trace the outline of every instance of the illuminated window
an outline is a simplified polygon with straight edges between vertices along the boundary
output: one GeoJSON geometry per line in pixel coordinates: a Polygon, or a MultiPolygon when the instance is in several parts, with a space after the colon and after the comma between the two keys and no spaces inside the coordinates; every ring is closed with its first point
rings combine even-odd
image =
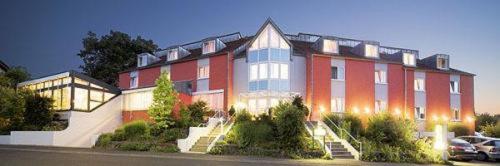
{"type": "Polygon", "coordinates": [[[87,85],[89,85],[89,82],[83,80],[78,78],[76,78],[74,79],[76,84],[87,85]]]}
{"type": "Polygon", "coordinates": [[[250,66],[250,80],[257,80],[258,78],[258,66],[257,64],[253,64],[251,65],[250,66]]]}
{"type": "Polygon", "coordinates": [[[337,41],[333,40],[329,40],[325,39],[323,42],[323,52],[330,53],[338,53],[338,45],[337,41]]]}
{"type": "Polygon", "coordinates": [[[459,92],[459,82],[457,81],[450,81],[450,93],[453,93],[458,94],[459,92]]]}
{"type": "Polygon", "coordinates": [[[267,65],[268,64],[259,64],[259,79],[266,79],[268,78],[267,65]]]}
{"type": "Polygon", "coordinates": [[[408,53],[403,53],[403,63],[408,66],[415,66],[416,64],[416,59],[414,54],[408,53]]]}
{"type": "Polygon", "coordinates": [[[264,111],[267,107],[267,99],[263,98],[265,99],[258,99],[257,102],[257,110],[260,111],[264,111]]]}
{"type": "Polygon", "coordinates": [[[415,107],[415,118],[418,120],[425,120],[426,116],[426,113],[425,108],[421,107],[415,107]]]}
{"type": "Polygon", "coordinates": [[[215,40],[209,40],[211,41],[204,42],[203,45],[203,54],[206,54],[215,52],[215,40]]]}
{"type": "Polygon", "coordinates": [[[132,72],[130,74],[130,88],[137,88],[138,86],[138,72],[136,71],[132,72]]]}
{"type": "Polygon", "coordinates": [[[369,44],[365,44],[365,56],[368,57],[377,58],[378,56],[378,46],[369,44]]]}
{"type": "Polygon", "coordinates": [[[249,99],[248,101],[249,111],[252,112],[256,112],[257,104],[256,100],[254,99],[249,99]]]}
{"type": "Polygon", "coordinates": [[[414,87],[415,91],[425,91],[425,83],[424,79],[415,79],[414,83],[414,87]]]}
{"type": "Polygon", "coordinates": [[[280,78],[283,79],[288,79],[289,70],[288,69],[288,64],[280,64],[280,78]]]}
{"type": "Polygon", "coordinates": [[[375,71],[375,83],[382,84],[388,83],[387,82],[386,71],[382,70],[379,70],[375,71]]]}
{"type": "Polygon", "coordinates": [[[88,109],[88,91],[87,89],[75,88],[74,89],[74,109],[87,111],[88,109]]]}
{"type": "Polygon", "coordinates": [[[375,105],[375,113],[379,113],[387,110],[387,103],[385,101],[381,100],[376,100],[375,105]]]}
{"type": "Polygon", "coordinates": [[[437,58],[437,68],[442,69],[447,69],[448,67],[448,63],[446,59],[444,58],[437,58]]]}
{"type": "Polygon", "coordinates": [[[452,112],[452,120],[456,121],[460,121],[460,109],[455,109],[457,108],[451,110],[452,112]]]}
{"type": "Polygon", "coordinates": [[[279,104],[279,100],[276,98],[271,98],[270,101],[270,106],[273,107],[277,106],[279,104]]]}
{"type": "Polygon", "coordinates": [[[208,65],[206,66],[202,66],[198,68],[198,79],[202,79],[209,78],[209,67],[208,65]]]}
{"type": "Polygon", "coordinates": [[[331,103],[331,108],[332,112],[336,112],[341,113],[345,112],[345,102],[344,98],[332,98],[331,103]]]}
{"type": "Polygon", "coordinates": [[[271,63],[270,66],[270,78],[277,79],[278,79],[280,74],[279,69],[280,65],[276,63],[271,63]]]}

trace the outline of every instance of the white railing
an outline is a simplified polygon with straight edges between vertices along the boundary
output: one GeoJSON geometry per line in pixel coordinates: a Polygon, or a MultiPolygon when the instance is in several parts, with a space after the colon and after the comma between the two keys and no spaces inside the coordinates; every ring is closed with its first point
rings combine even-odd
{"type": "Polygon", "coordinates": [[[200,137],[205,135],[209,134],[217,124],[219,120],[216,118],[209,118],[208,123],[207,121],[206,127],[190,127],[189,130],[189,134],[187,138],[183,139],[179,139],[177,140],[178,146],[181,152],[189,152],[190,148],[198,141],[200,137]]]}
{"type": "MultiPolygon", "coordinates": [[[[306,123],[305,125],[306,129],[309,134],[313,137],[313,142],[314,140],[318,140],[318,141],[323,148],[324,152],[326,152],[329,156],[330,154],[330,158],[332,156],[330,147],[326,146],[324,141],[320,139],[315,137],[314,132],[314,128],[311,129],[306,123]]],[[[310,122],[305,122],[308,123],[312,123],[310,122]]],[[[313,143],[314,145],[314,142],[313,143]]]]}
{"type": "MultiPolygon", "coordinates": [[[[220,119],[221,132],[217,135],[213,141],[209,142],[209,145],[207,147],[207,152],[209,152],[215,145],[219,140],[222,140],[224,135],[231,129],[234,124],[234,122],[232,122],[232,117],[228,116],[227,117],[227,118],[220,119]],[[228,123],[232,123],[230,125],[225,128],[224,128],[228,123]]],[[[214,130],[216,130],[215,128],[214,130]]],[[[210,140],[209,138],[208,140],[210,140]]]]}
{"type": "MultiPolygon", "coordinates": [[[[322,117],[323,117],[337,129],[340,133],[339,132],[340,137],[339,137],[341,142],[348,150],[350,152],[355,156],[357,160],[361,160],[362,154],[362,142],[359,141],[346,130],[342,128],[341,128],[330,119],[322,113],[320,113],[322,117]],[[342,136],[344,133],[351,139],[356,143],[359,145],[359,151],[352,146],[351,143],[344,138],[342,138],[342,136]]],[[[327,127],[327,132],[331,132],[331,133],[335,134],[330,128],[329,126],[324,123],[325,122],[320,121],[320,123],[321,123],[327,127]]]]}

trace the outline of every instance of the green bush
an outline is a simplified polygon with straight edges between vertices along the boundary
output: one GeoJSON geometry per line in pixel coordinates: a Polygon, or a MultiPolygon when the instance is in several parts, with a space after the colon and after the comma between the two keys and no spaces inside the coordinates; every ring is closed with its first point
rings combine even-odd
{"type": "Polygon", "coordinates": [[[455,133],[455,137],[462,136],[464,136],[469,135],[470,131],[468,127],[462,123],[458,122],[456,123],[451,123],[448,125],[448,129],[450,132],[454,132],[455,133]]]}
{"type": "Polygon", "coordinates": [[[304,111],[289,103],[280,103],[273,109],[274,113],[276,126],[277,129],[278,143],[281,149],[291,151],[297,151],[305,148],[305,144],[304,142],[306,129],[305,130],[304,121],[305,123],[304,116],[304,111]]]}
{"type": "Polygon", "coordinates": [[[415,125],[409,120],[400,118],[396,118],[392,116],[388,113],[381,113],[383,114],[378,114],[371,117],[368,122],[365,134],[365,137],[369,140],[380,143],[390,145],[400,145],[412,141],[414,138],[415,125]]]}
{"type": "Polygon", "coordinates": [[[236,113],[235,122],[236,123],[240,123],[248,121],[251,121],[252,120],[252,116],[248,111],[244,109],[245,110],[241,110],[236,113]]]}
{"type": "Polygon", "coordinates": [[[304,105],[302,97],[298,95],[294,96],[293,95],[292,104],[293,105],[295,106],[304,113],[304,116],[308,116],[309,115],[309,111],[307,107],[307,106],[304,105]]]}
{"type": "Polygon", "coordinates": [[[187,107],[182,105],[180,108],[179,112],[180,116],[179,119],[176,120],[175,126],[179,128],[187,128],[191,126],[192,121],[190,113],[187,107]]]}
{"type": "Polygon", "coordinates": [[[171,128],[166,130],[161,134],[159,139],[163,142],[168,142],[177,141],[175,140],[179,139],[187,137],[187,134],[184,128],[171,128]]]}
{"type": "Polygon", "coordinates": [[[113,134],[109,133],[104,133],[106,134],[101,134],[98,139],[95,146],[98,147],[109,147],[107,146],[111,145],[113,134]]]}
{"type": "Polygon", "coordinates": [[[193,123],[195,126],[199,124],[204,122],[204,119],[203,119],[206,114],[208,114],[209,110],[209,109],[206,102],[202,101],[197,101],[187,106],[188,111],[189,109],[191,119],[193,123]]]}
{"type": "Polygon", "coordinates": [[[149,142],[131,141],[133,142],[125,142],[121,144],[120,144],[118,148],[121,150],[134,151],[149,151],[152,146],[153,145],[149,142]]]}
{"type": "Polygon", "coordinates": [[[52,122],[48,124],[41,129],[43,131],[61,131],[67,128],[68,124],[68,121],[52,121],[52,122]]]}
{"type": "Polygon", "coordinates": [[[119,128],[117,129],[116,129],[112,136],[112,141],[125,141],[127,139],[125,135],[124,129],[123,128],[119,128]]]}
{"type": "Polygon", "coordinates": [[[150,128],[148,124],[145,121],[141,120],[137,120],[139,121],[134,121],[126,124],[121,128],[123,128],[124,136],[126,140],[137,140],[147,138],[150,136],[150,128]]]}
{"type": "Polygon", "coordinates": [[[496,123],[498,124],[487,124],[487,125],[482,127],[481,130],[483,131],[484,135],[490,137],[494,137],[499,138],[500,136],[500,122],[496,123]]]}
{"type": "Polygon", "coordinates": [[[20,95],[17,94],[15,90],[10,88],[4,87],[0,87],[0,133],[8,133],[9,131],[22,129],[23,125],[25,121],[24,116],[25,110],[25,103],[20,95]]]}
{"type": "Polygon", "coordinates": [[[236,111],[234,107],[232,105],[228,111],[229,116],[233,116],[234,115],[236,111]]]}
{"type": "Polygon", "coordinates": [[[45,97],[43,97],[31,91],[25,90],[19,90],[19,93],[24,97],[26,111],[24,113],[24,121],[25,121],[24,125],[27,126],[37,126],[37,130],[39,130],[48,125],[52,122],[54,115],[55,111],[53,109],[53,102],[54,102],[51,98],[45,97]]]}
{"type": "Polygon", "coordinates": [[[265,123],[258,123],[254,121],[247,121],[245,122],[241,122],[235,125],[233,131],[234,129],[234,136],[237,143],[240,148],[245,148],[247,147],[259,145],[271,140],[273,134],[272,127],[265,123]]]}
{"type": "Polygon", "coordinates": [[[481,131],[483,126],[492,125],[496,125],[499,120],[498,116],[491,115],[488,113],[483,113],[475,116],[476,121],[475,119],[475,131],[481,131]]]}

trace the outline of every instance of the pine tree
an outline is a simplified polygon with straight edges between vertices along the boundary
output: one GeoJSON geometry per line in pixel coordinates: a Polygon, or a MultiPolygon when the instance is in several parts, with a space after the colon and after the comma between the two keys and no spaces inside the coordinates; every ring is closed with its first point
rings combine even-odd
{"type": "Polygon", "coordinates": [[[155,121],[157,126],[163,128],[167,128],[174,124],[174,120],[171,115],[173,109],[175,105],[178,101],[178,94],[175,89],[173,84],[168,77],[167,73],[162,73],[156,81],[156,87],[153,91],[153,102],[148,111],[148,115],[155,121]]]}

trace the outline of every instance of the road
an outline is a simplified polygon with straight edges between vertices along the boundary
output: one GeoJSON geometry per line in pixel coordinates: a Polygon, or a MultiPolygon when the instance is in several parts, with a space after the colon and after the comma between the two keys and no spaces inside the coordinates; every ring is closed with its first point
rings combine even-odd
{"type": "MultiPolygon", "coordinates": [[[[224,166],[232,166],[236,165],[247,166],[278,165],[344,165],[398,165],[400,164],[382,163],[374,163],[364,162],[348,159],[322,160],[300,160],[280,159],[260,157],[236,156],[217,156],[201,154],[187,154],[175,153],[169,154],[163,153],[141,152],[133,152],[113,151],[90,149],[68,148],[40,147],[24,146],[0,146],[0,166],[24,166],[28,165],[47,166],[65,166],[69,165],[76,166],[85,166],[89,165],[96,166],[106,166],[115,165],[124,166],[149,165],[188,166],[192,165],[195,166],[200,165],[207,166],[211,165],[224,166]]],[[[494,163],[473,163],[476,164],[496,164],[494,163]]]]}

